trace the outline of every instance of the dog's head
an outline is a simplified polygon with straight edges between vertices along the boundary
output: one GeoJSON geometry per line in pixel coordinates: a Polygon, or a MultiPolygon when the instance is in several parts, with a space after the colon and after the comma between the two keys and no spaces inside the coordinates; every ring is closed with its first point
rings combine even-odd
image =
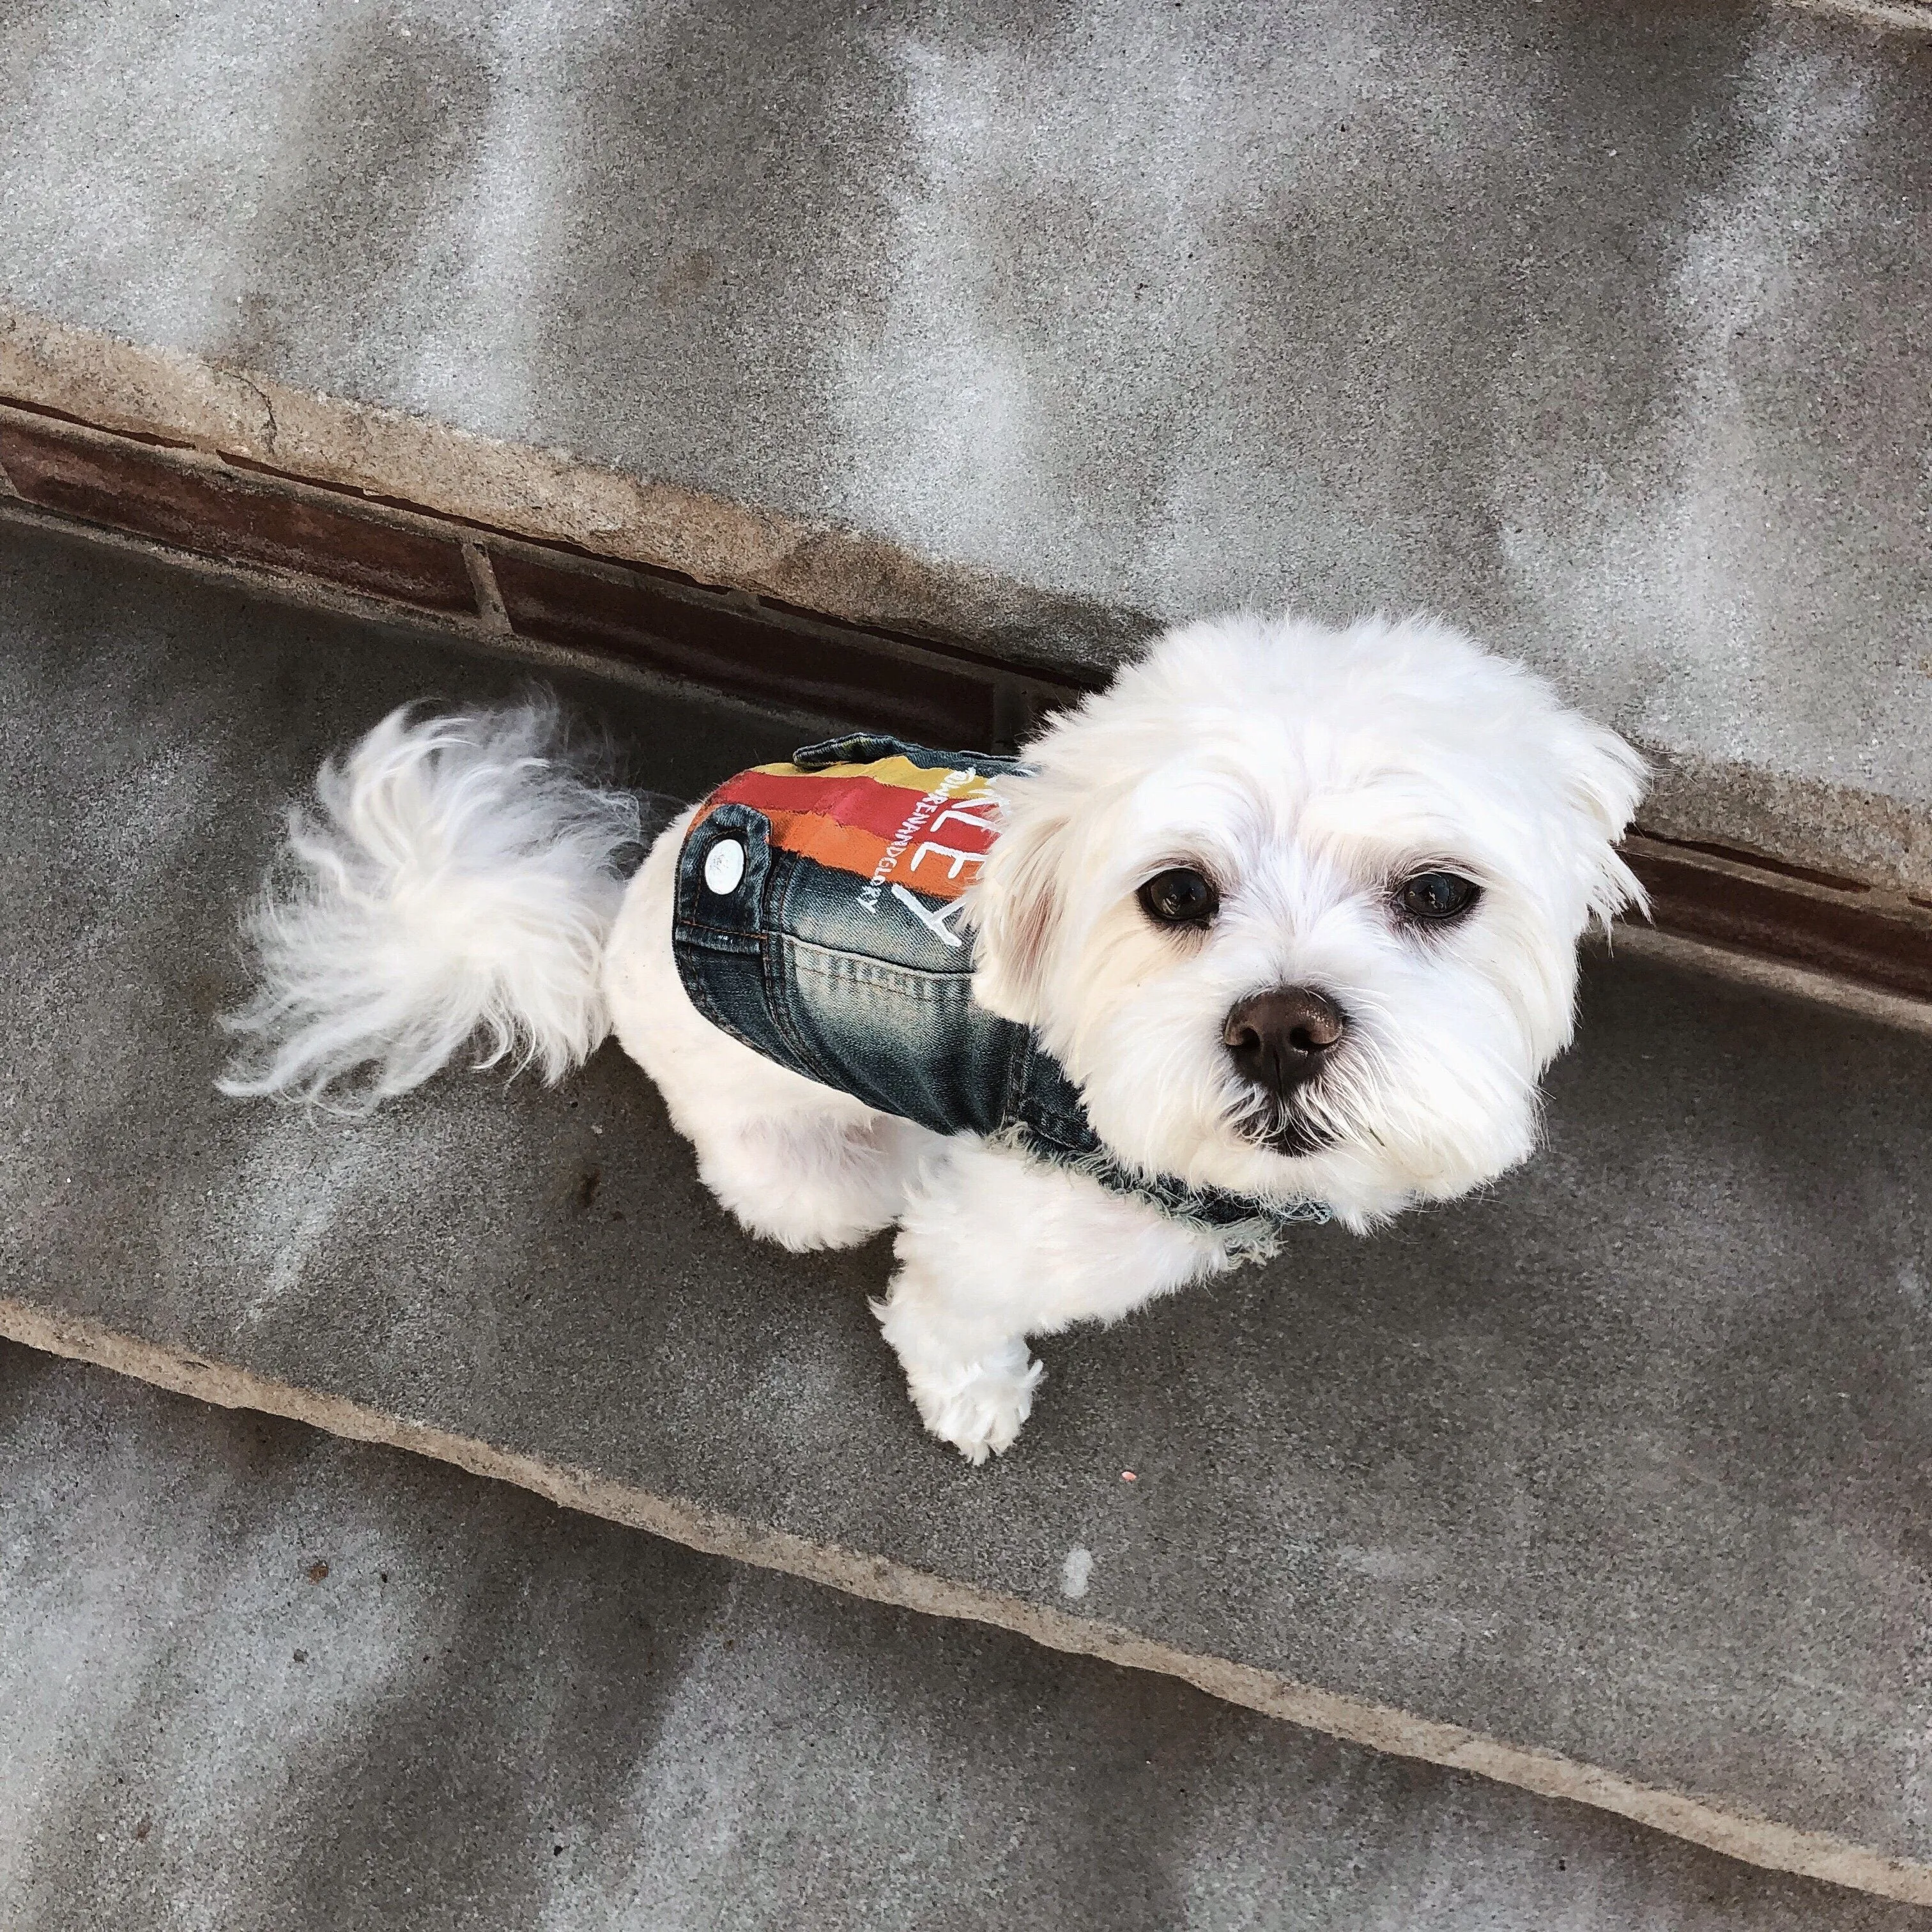
{"type": "Polygon", "coordinates": [[[976,936],[976,996],[992,1010],[1033,1027],[1082,1089],[1094,1127],[1120,1156],[1146,1170],[1247,1193],[1322,1198],[1357,1228],[1417,1199],[1454,1196],[1523,1160],[1535,1138],[1539,1076],[1572,1036],[1579,937],[1642,893],[1614,848],[1644,789],[1643,764],[1622,740],[1562,705],[1543,680],[1434,622],[1364,620],[1340,633],[1292,621],[1244,617],[1199,623],[1169,633],[1102,692],[1054,722],[1026,749],[1029,773],[1002,781],[1002,831],[967,904],[976,936]]]}

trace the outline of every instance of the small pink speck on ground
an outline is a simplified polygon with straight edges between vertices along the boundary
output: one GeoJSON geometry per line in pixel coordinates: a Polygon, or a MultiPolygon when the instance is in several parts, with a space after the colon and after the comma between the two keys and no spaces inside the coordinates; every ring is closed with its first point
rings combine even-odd
{"type": "Polygon", "coordinates": [[[1132,1484],[1138,1480],[1136,1472],[1130,1470],[1126,1470],[1121,1472],[1121,1480],[1124,1482],[1132,1484]]]}

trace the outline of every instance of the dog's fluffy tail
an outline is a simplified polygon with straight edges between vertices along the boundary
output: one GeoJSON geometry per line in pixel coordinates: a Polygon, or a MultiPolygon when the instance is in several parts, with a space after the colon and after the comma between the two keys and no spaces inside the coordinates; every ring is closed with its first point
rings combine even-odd
{"type": "Polygon", "coordinates": [[[245,1008],[222,1022],[241,1042],[220,1088],[230,1095],[299,1097],[358,1113],[421,1084],[477,1039],[479,1066],[536,1067],[552,1082],[583,1061],[610,1030],[601,987],[601,956],[641,833],[636,800],[596,784],[570,756],[555,702],[536,696],[514,706],[436,716],[398,710],[318,773],[313,802],[290,808],[286,840],[244,927],[257,959],[260,988],[245,1008]]]}

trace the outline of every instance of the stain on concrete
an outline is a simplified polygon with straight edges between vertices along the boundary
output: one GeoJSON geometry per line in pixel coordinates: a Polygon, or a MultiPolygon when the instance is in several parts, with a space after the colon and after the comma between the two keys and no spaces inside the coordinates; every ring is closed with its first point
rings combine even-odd
{"type": "MultiPolygon", "coordinates": [[[[278,81],[282,108],[272,162],[262,168],[244,227],[223,242],[235,264],[231,313],[212,346],[213,360],[246,370],[326,365],[340,370],[344,393],[376,399],[382,395],[389,321],[400,307],[422,315],[464,313],[474,298],[464,274],[465,224],[479,218],[471,206],[487,137],[492,76],[472,37],[430,10],[352,7],[331,10],[303,37],[304,56],[278,81]],[[302,290],[290,289],[285,265],[304,263],[302,290]]],[[[417,362],[434,359],[433,343],[419,338],[405,354],[417,362]]]]}

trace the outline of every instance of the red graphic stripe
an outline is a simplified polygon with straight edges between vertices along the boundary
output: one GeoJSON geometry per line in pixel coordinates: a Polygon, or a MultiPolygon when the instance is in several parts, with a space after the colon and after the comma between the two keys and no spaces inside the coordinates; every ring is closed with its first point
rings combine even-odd
{"type": "MultiPolygon", "coordinates": [[[[768,814],[806,814],[891,840],[914,818],[928,792],[855,775],[782,774],[751,770],[730,780],[712,796],[712,805],[734,802],[768,814]]],[[[983,850],[988,840],[970,845],[971,824],[962,818],[948,818],[943,842],[960,845],[962,849],[983,850]]],[[[921,824],[926,826],[947,807],[939,802],[926,814],[921,824]]],[[[990,826],[992,812],[982,805],[974,816],[990,826]]]]}

